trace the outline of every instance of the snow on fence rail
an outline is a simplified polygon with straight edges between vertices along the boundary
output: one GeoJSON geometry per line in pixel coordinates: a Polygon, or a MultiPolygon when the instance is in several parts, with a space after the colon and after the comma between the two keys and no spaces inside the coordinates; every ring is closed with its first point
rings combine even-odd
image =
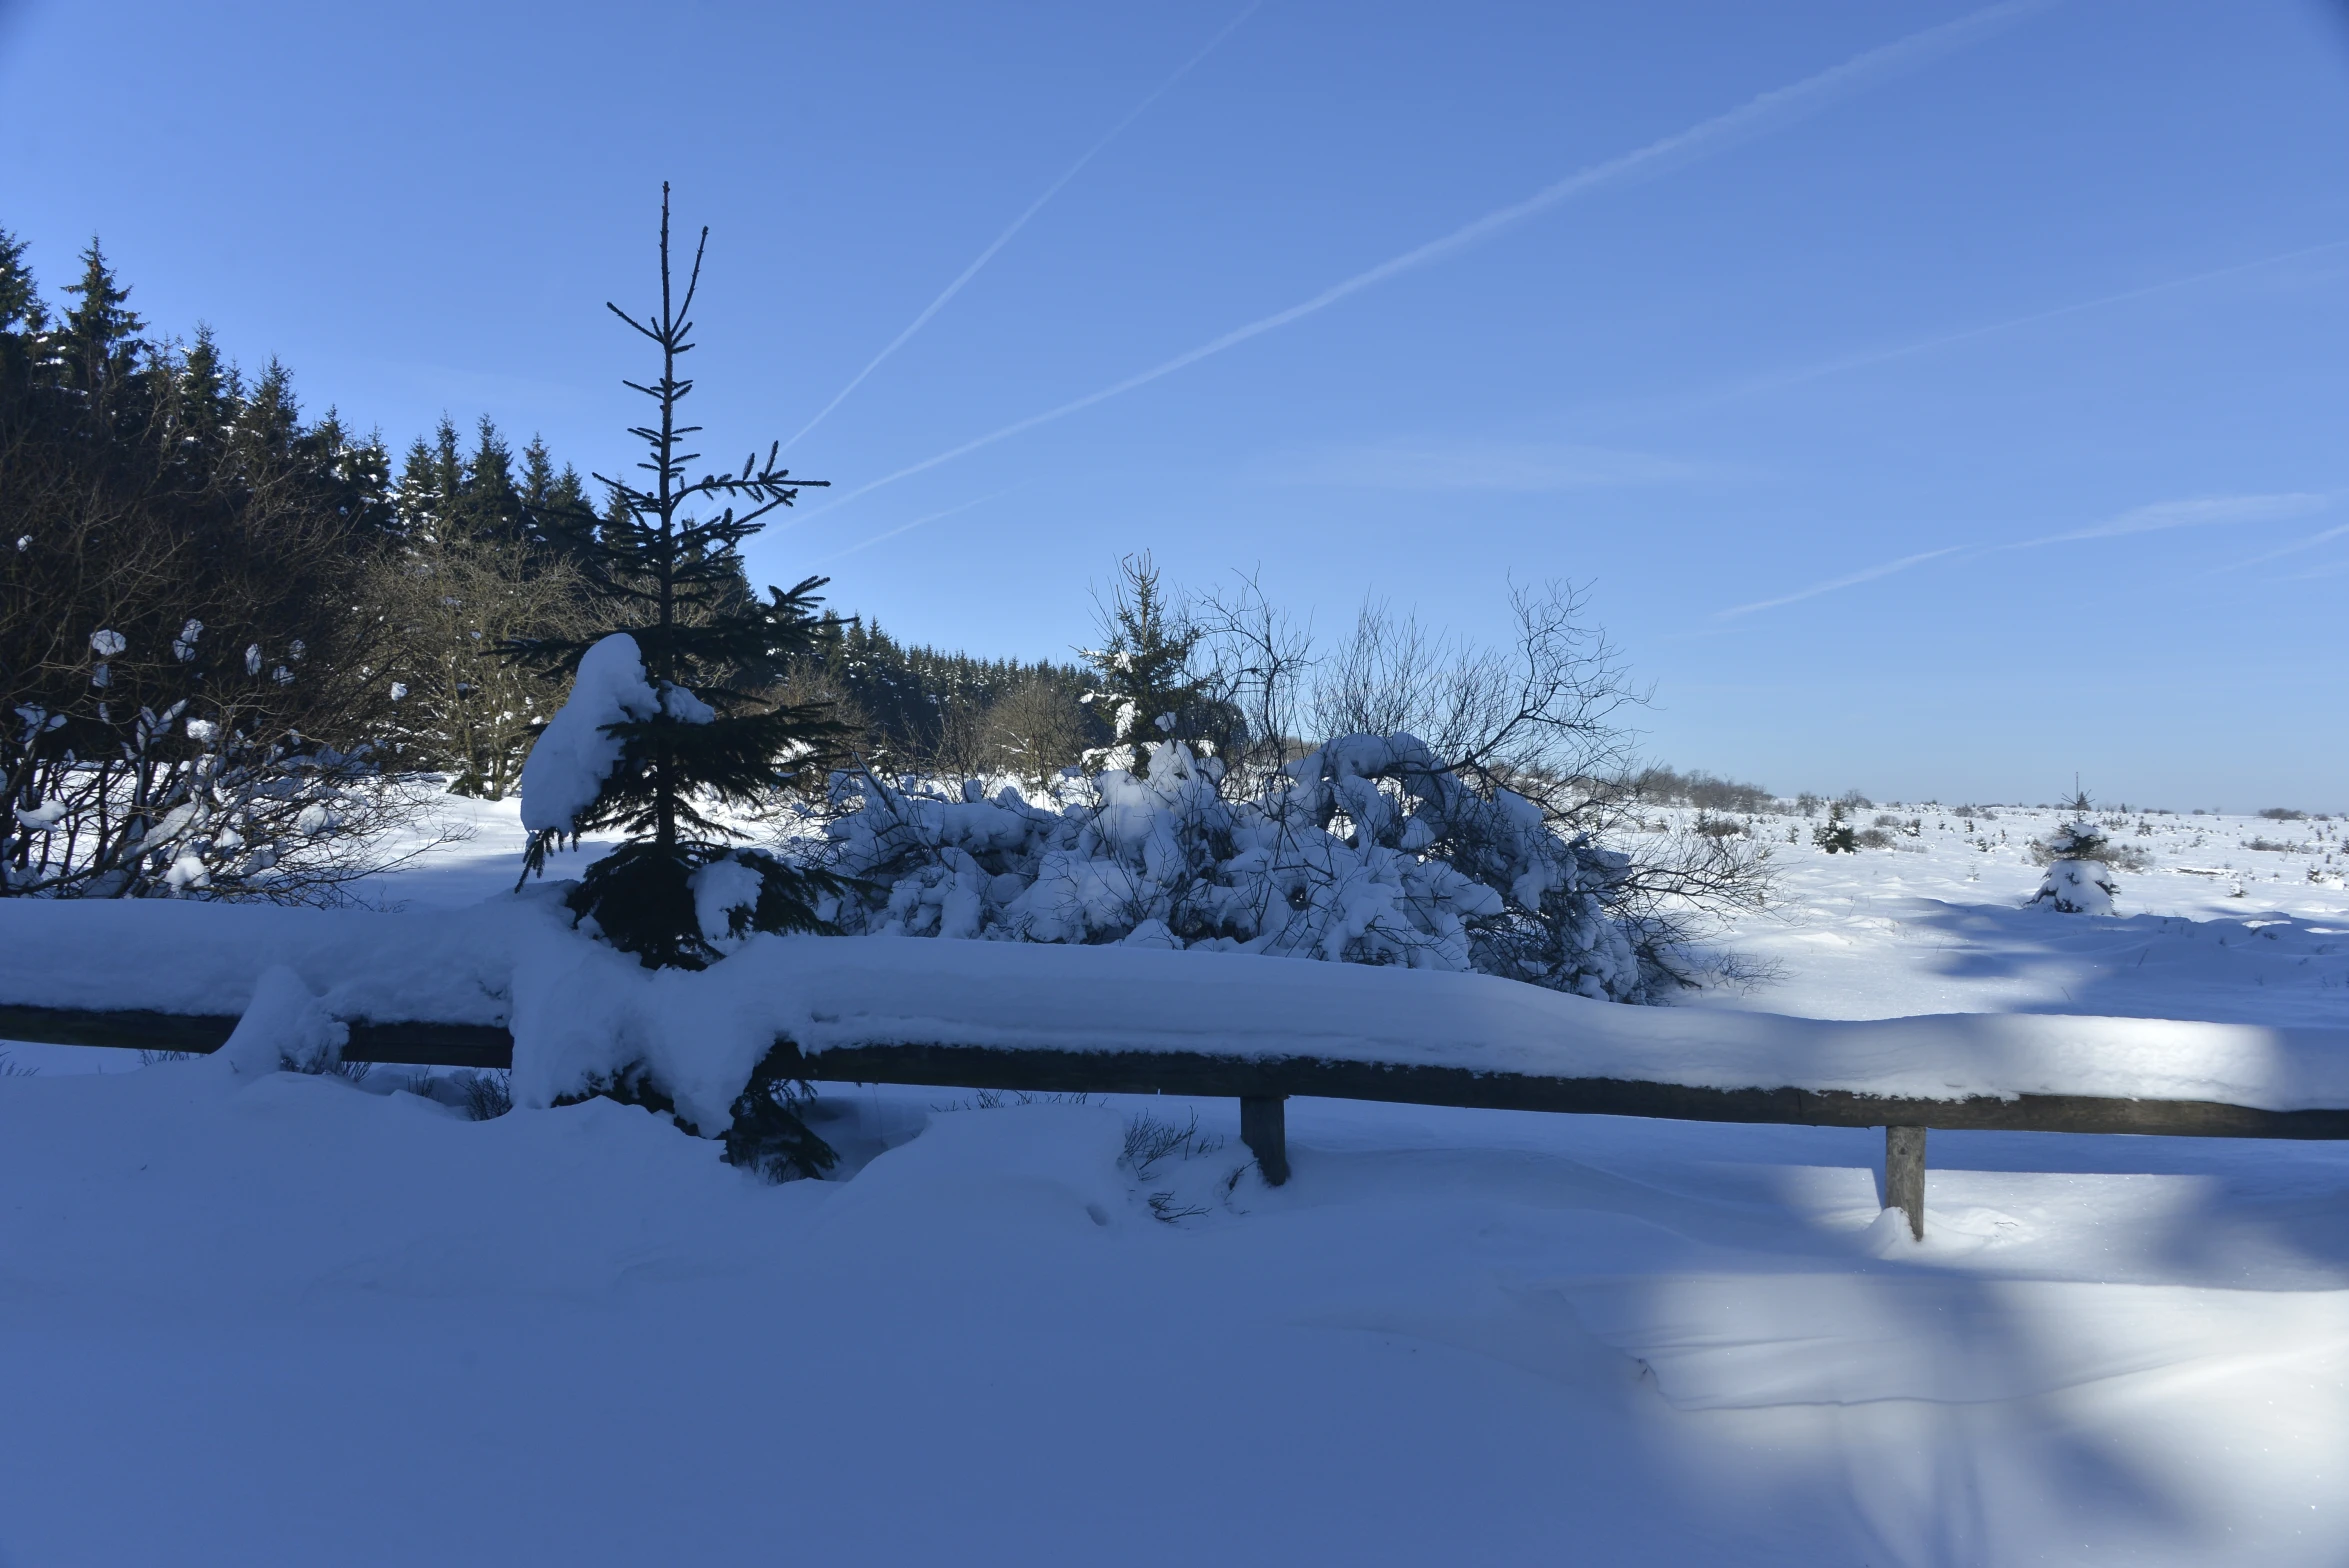
{"type": "Polygon", "coordinates": [[[569,930],[545,897],[524,895],[449,914],[415,915],[170,902],[0,901],[0,1038],[205,1051],[224,1043],[267,970],[288,968],[349,1031],[346,1060],[514,1068],[517,1103],[546,1104],[585,1074],[646,1060],[686,1105],[730,1102],[750,1064],[790,1041],[809,1079],[1055,1091],[1159,1093],[1241,1099],[1244,1137],[1274,1181],[1287,1175],[1281,1103],[1294,1095],[1434,1105],[1888,1129],[1887,1195],[1921,1233],[1925,1128],[2349,1139],[2349,1032],[2149,1020],[1976,1014],[1849,1022],[1598,1002],[1485,976],[1148,949],[894,938],[758,937],[706,972],[652,971],[569,930]]]}

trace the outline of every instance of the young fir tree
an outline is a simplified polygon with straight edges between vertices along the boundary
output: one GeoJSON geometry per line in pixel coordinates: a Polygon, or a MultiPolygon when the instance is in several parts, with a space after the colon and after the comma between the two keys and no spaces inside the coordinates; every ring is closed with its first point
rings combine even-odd
{"type": "Polygon", "coordinates": [[[121,285],[105,260],[96,238],[82,254],[84,272],[79,282],[66,285],[66,292],[80,297],[63,319],[63,356],[78,388],[99,393],[131,370],[143,345],[138,336],[146,324],[126,306],[131,290],[121,285]]]}
{"type": "MultiPolygon", "coordinates": [[[[2033,858],[2046,866],[2042,884],[2027,904],[2045,903],[2058,913],[2112,914],[2119,887],[2109,861],[2113,851],[2110,841],[2084,813],[2079,819],[2062,825],[2043,843],[2033,845],[2033,858]]],[[[2066,805],[2087,808],[2089,803],[2082,792],[2066,805]]]]}
{"type": "Polygon", "coordinates": [[[24,260],[27,242],[0,228],[0,333],[7,333],[21,320],[32,333],[45,328],[45,317],[32,275],[24,260]]]}
{"type": "MultiPolygon", "coordinates": [[[[613,497],[601,520],[583,509],[539,521],[560,534],[581,568],[591,602],[608,616],[602,629],[579,637],[514,642],[515,657],[575,674],[571,696],[536,744],[522,776],[524,824],[531,832],[523,877],[543,873],[547,853],[580,834],[617,828],[628,840],[591,866],[566,898],[578,922],[649,967],[705,968],[754,932],[828,932],[814,901],[847,888],[839,878],[736,843],[742,836],[709,815],[716,807],[757,805],[827,758],[842,732],[822,704],[778,706],[758,700],[742,678],[813,650],[822,627],[818,576],[760,598],[744,592],[739,546],[806,484],[776,465],[778,442],[762,463],[753,452],[737,473],[687,474],[700,455],[683,448],[699,427],[680,424],[679,407],[694,385],[679,375],[708,232],[704,227],[681,297],[672,288],[668,187],[664,182],[659,246],[660,310],[644,319],[607,307],[660,350],[660,374],[649,384],[624,382],[653,401],[655,418],[630,432],[645,444],[648,485],[596,475],[613,497]]],[[[778,1049],[734,1106],[727,1158],[777,1176],[820,1173],[835,1157],[793,1111],[806,1086],[789,1076],[790,1053],[778,1049]]],[[[605,1091],[674,1111],[659,1085],[635,1077],[605,1091]]]]}
{"type": "Polygon", "coordinates": [[[1147,776],[1151,743],[1173,739],[1199,743],[1208,701],[1190,661],[1202,635],[1167,598],[1151,557],[1147,553],[1120,561],[1120,580],[1102,613],[1107,646],[1083,651],[1101,684],[1080,699],[1106,714],[1116,743],[1100,756],[1110,765],[1147,776]]]}

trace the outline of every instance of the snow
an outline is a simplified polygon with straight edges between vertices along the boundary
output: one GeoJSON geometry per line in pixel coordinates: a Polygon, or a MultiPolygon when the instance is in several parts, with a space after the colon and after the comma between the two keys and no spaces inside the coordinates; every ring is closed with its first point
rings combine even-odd
{"type": "Polygon", "coordinates": [[[868,773],[835,776],[835,798],[847,809],[826,828],[835,869],[888,890],[877,910],[856,899],[832,901],[826,917],[853,933],[1076,944],[1108,942],[1516,975],[1593,997],[1640,997],[1648,981],[1621,929],[1604,916],[1599,897],[1622,877],[1620,857],[1550,832],[1532,803],[1506,791],[1490,803],[1468,789],[1411,736],[1343,736],[1293,761],[1251,798],[1226,798],[1219,762],[1175,741],[1148,744],[1146,771],[1113,766],[1091,777],[1070,774],[1034,796],[1011,778],[888,785],[868,773]],[[1463,917],[1501,915],[1505,889],[1517,901],[1510,931],[1470,934],[1463,917]],[[1420,855],[1441,839],[1450,859],[1420,855]]]}
{"type": "Polygon", "coordinates": [[[434,917],[164,901],[0,901],[0,996],[28,1005],[238,1014],[266,967],[290,968],[343,1020],[505,1023],[514,1031],[517,1101],[542,1106],[642,1059],[696,1125],[715,1130],[774,1039],[787,1035],[808,1052],[876,1044],[1202,1052],[1246,1058],[1310,1057],[1587,1078],[1624,1078],[1726,1089],[1797,1087],[1926,1098],[2039,1093],[2220,1101],[2277,1110],[2349,1105],[2349,1028],[2157,1019],[1970,1013],[1835,1022],[1725,1009],[1620,1006],[1482,975],[1126,945],[1086,946],[754,935],[707,971],[656,971],[571,929],[557,884],[434,917]]]}
{"type": "Polygon", "coordinates": [[[705,863],[693,872],[688,881],[694,898],[696,922],[706,940],[726,952],[739,945],[735,932],[736,912],[754,909],[765,884],[758,868],[731,854],[705,863]]]}
{"type": "Polygon", "coordinates": [[[348,1036],[347,1025],[332,1018],[320,999],[290,968],[280,964],[264,969],[236,1027],[217,1055],[236,1073],[258,1077],[284,1070],[318,1073],[334,1065],[348,1036]]]}
{"type": "Polygon", "coordinates": [[[524,765],[520,785],[523,827],[532,832],[572,833],[577,818],[591,807],[621,756],[622,740],[605,732],[605,726],[652,718],[660,704],[646,677],[636,642],[627,634],[615,633],[600,640],[584,653],[567,699],[536,740],[524,765]]]}
{"type": "MultiPolygon", "coordinates": [[[[2316,1143],[1934,1132],[1925,1243],[1880,1212],[1874,1133],[1292,1101],[1289,1185],[1268,1190],[1247,1167],[1232,1103],[1137,1099],[993,1107],[952,1090],[826,1088],[813,1114],[844,1158],[838,1180],[761,1186],[652,1114],[602,1101],[469,1122],[404,1072],[242,1074],[221,1058],[138,1067],[128,1053],[19,1047],[0,1100],[0,1462],[0,1562],[622,1564],[800,1557],[874,1563],[1518,1563],[2331,1565],[2349,1558],[2338,1487],[2349,1439],[2349,1149],[2316,1143]],[[1154,1159],[1132,1152],[1137,1117],[1181,1125],[1195,1110],[1201,1133],[1154,1159]]],[[[1769,977],[1670,1009],[1610,1007],[1482,978],[1239,955],[946,941],[757,939],[702,978],[790,971],[797,1002],[744,978],[708,985],[696,1003],[721,1037],[790,1004],[844,1032],[1031,1018],[1093,1043],[1366,1039],[1649,1059],[1917,1072],[2073,1081],[2117,1062],[2284,1095],[2316,1091],[2340,1051],[2349,922],[2331,824],[2156,818],[2111,917],[2024,908],[2041,875],[2024,850],[2057,816],[2004,808],[1969,834],[1928,807],[1894,851],[1784,850],[1781,908],[1727,934],[1769,977]],[[975,964],[1037,964],[990,988],[975,964]]],[[[543,893],[503,899],[523,831],[512,806],[463,803],[477,838],[376,889],[408,913],[290,911],[177,903],[0,905],[0,995],[72,1006],[187,1000],[202,1011],[287,1016],[504,1018],[516,975],[639,1025],[656,996],[579,959],[543,893]]]]}

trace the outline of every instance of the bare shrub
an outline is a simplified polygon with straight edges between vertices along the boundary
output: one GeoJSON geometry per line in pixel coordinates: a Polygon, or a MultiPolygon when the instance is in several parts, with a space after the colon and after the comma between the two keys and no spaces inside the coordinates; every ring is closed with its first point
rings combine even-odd
{"type": "Polygon", "coordinates": [[[512,1109],[511,1072],[504,1070],[458,1072],[453,1077],[467,1115],[473,1121],[487,1121],[507,1114],[512,1109]]]}
{"type": "MultiPolygon", "coordinates": [[[[1130,1170],[1138,1181],[1148,1183],[1155,1179],[1160,1164],[1168,1159],[1187,1160],[1214,1154],[1225,1146],[1221,1136],[1201,1132],[1194,1109],[1181,1125],[1143,1113],[1128,1120],[1120,1163],[1130,1170]]],[[[1147,1192],[1144,1197],[1153,1217],[1169,1225],[1208,1214],[1206,1207],[1182,1202],[1172,1189],[1147,1192]]],[[[1233,1181],[1225,1184],[1226,1197],[1236,1182],[1237,1172],[1233,1181]]]]}
{"type": "Polygon", "coordinates": [[[1031,674],[1019,680],[985,710],[982,726],[986,761],[1017,774],[1041,791],[1060,770],[1079,764],[1092,736],[1086,715],[1066,683],[1040,674],[1031,674]]]}
{"type": "Polygon", "coordinates": [[[563,686],[535,668],[500,655],[499,650],[516,639],[575,637],[590,629],[579,572],[562,557],[517,535],[472,530],[448,520],[428,532],[414,534],[371,573],[370,597],[381,606],[391,639],[384,663],[397,685],[391,713],[411,766],[437,768],[453,774],[452,791],[497,800],[512,792],[533,739],[562,702],[563,686]]]}

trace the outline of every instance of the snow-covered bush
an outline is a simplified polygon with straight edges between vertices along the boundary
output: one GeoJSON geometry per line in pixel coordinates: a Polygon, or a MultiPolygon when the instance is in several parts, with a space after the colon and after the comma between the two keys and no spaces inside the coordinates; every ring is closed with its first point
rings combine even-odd
{"type": "Polygon", "coordinates": [[[2032,904],[2047,903],[2054,911],[2068,913],[2110,914],[2119,889],[2108,864],[2110,843],[2093,823],[2083,820],[2062,825],[2042,844],[2033,844],[2034,859],[2043,861],[2047,869],[2041,886],[2028,902],[2032,904]]]}
{"type": "Polygon", "coordinates": [[[1125,943],[1485,972],[1589,996],[1642,1002],[1696,978],[1690,936],[1708,911],[1759,903],[1767,852],[1750,839],[1675,832],[1622,853],[1608,841],[1628,820],[1630,749],[1617,713],[1638,699],[1605,639],[1581,619],[1581,596],[1560,584],[1513,594],[1514,644],[1497,650],[1436,638],[1372,605],[1334,657],[1317,662],[1308,638],[1243,577],[1235,590],[1185,603],[1161,594],[1147,559],[1131,558],[1104,612],[1104,646],[1090,653],[1116,744],[1092,756],[1098,773],[1070,769],[1047,781],[883,777],[873,770],[834,775],[827,864],[859,882],[822,907],[841,929],[903,935],[1072,943],[1125,943]]]}
{"type": "Polygon", "coordinates": [[[1510,791],[1475,791],[1412,737],[1354,735],[1310,751],[1245,798],[1226,799],[1224,766],[1175,740],[1147,746],[1147,774],[1112,768],[1090,778],[1071,773],[1039,800],[1012,783],[889,783],[866,773],[836,775],[829,864],[871,890],[838,896],[822,912],[843,929],[881,934],[1068,943],[1121,943],[1494,973],[1609,1000],[1642,1000],[1656,981],[1606,902],[1627,873],[1624,856],[1552,832],[1536,804],[1510,791]]]}
{"type": "Polygon", "coordinates": [[[2118,841],[2098,829],[2098,825],[2086,818],[2078,818],[2045,840],[2031,840],[2024,851],[2032,864],[2044,868],[2066,858],[2098,862],[2114,871],[2135,873],[2145,871],[2151,864],[2151,855],[2140,845],[2118,841]]]}
{"type": "MultiPolygon", "coordinates": [[[[345,751],[295,732],[269,733],[265,714],[229,681],[201,679],[202,622],[189,618],[172,644],[180,695],[159,710],[122,696],[108,697],[126,655],[142,652],[111,627],[91,634],[90,696],[53,711],[38,700],[18,702],[0,730],[0,761],[10,796],[10,820],[0,824],[0,892],[22,896],[255,897],[281,901],[331,901],[346,882],[384,869],[395,858],[381,848],[385,837],[429,817],[430,787],[382,773],[369,746],[345,751]]],[[[279,687],[294,685],[298,651],[262,678],[279,687]]],[[[163,684],[148,660],[137,666],[141,691],[163,684]]],[[[265,663],[249,646],[244,664],[265,663]]]]}

